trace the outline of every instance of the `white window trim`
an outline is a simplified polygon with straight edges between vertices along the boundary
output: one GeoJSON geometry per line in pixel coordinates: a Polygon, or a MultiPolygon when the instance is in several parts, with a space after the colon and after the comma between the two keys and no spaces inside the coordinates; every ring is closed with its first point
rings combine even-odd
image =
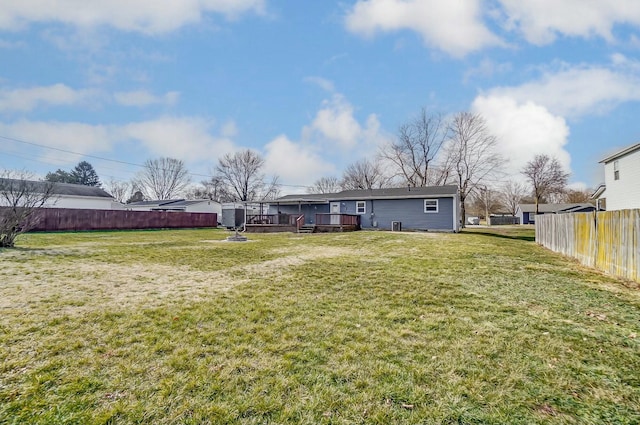
{"type": "Polygon", "coordinates": [[[366,201],[356,201],[355,206],[356,214],[361,215],[367,214],[366,213],[366,201]],[[360,203],[362,206],[362,212],[359,212],[359,207],[360,203]]]}
{"type": "Polygon", "coordinates": [[[424,213],[430,214],[434,214],[439,212],[439,200],[437,199],[425,199],[424,202],[424,213]],[[428,210],[427,207],[427,202],[435,202],[435,210],[428,210]]]}

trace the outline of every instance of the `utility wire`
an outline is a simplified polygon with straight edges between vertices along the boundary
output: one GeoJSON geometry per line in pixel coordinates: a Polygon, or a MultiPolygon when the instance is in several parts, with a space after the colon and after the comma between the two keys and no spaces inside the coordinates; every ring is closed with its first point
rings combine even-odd
{"type": "MultiPolygon", "coordinates": [[[[69,154],[77,155],[83,157],[92,158],[110,162],[133,166],[142,168],[146,168],[146,165],[135,163],[113,159],[99,156],[81,153],[63,149],[40,144],[6,136],[0,135],[0,139],[4,139],[10,141],[24,144],[52,150],[69,154]]],[[[191,176],[198,177],[213,178],[214,176],[206,174],[201,174],[188,172],[191,176]]],[[[311,186],[301,185],[279,184],[281,186],[303,188],[308,188],[311,186]]],[[[25,158],[15,154],[8,154],[25,159],[43,163],[47,163],[46,162],[34,160],[29,158],[25,158]]]]}

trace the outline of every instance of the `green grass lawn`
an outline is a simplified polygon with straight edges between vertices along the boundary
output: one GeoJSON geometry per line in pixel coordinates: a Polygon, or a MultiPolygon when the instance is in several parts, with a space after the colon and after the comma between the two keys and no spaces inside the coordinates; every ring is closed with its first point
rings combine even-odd
{"type": "Polygon", "coordinates": [[[304,235],[284,234],[251,235],[246,243],[223,242],[228,232],[208,230],[28,234],[17,239],[18,249],[0,251],[0,424],[539,424],[640,424],[640,290],[637,285],[605,276],[535,245],[531,228],[472,229],[459,234],[367,232],[304,235]]]}

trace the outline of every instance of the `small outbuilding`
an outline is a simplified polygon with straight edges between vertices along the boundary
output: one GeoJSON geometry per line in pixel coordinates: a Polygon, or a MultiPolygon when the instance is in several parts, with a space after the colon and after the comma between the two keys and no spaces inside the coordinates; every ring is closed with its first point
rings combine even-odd
{"type": "MultiPolygon", "coordinates": [[[[568,203],[564,204],[538,204],[538,215],[549,214],[559,214],[596,211],[596,207],[592,204],[588,203],[568,203]]],[[[536,204],[519,204],[516,211],[516,216],[519,220],[520,224],[535,224],[536,208],[536,204]]]]}

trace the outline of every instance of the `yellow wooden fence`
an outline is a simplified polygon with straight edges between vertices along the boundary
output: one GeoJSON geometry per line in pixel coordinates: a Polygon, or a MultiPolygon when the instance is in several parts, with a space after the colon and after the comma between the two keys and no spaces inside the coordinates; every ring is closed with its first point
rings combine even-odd
{"type": "Polygon", "coordinates": [[[640,282],[640,210],[635,210],[564,214],[552,214],[536,216],[536,242],[549,249],[577,259],[585,265],[597,268],[613,275],[640,282]]]}

